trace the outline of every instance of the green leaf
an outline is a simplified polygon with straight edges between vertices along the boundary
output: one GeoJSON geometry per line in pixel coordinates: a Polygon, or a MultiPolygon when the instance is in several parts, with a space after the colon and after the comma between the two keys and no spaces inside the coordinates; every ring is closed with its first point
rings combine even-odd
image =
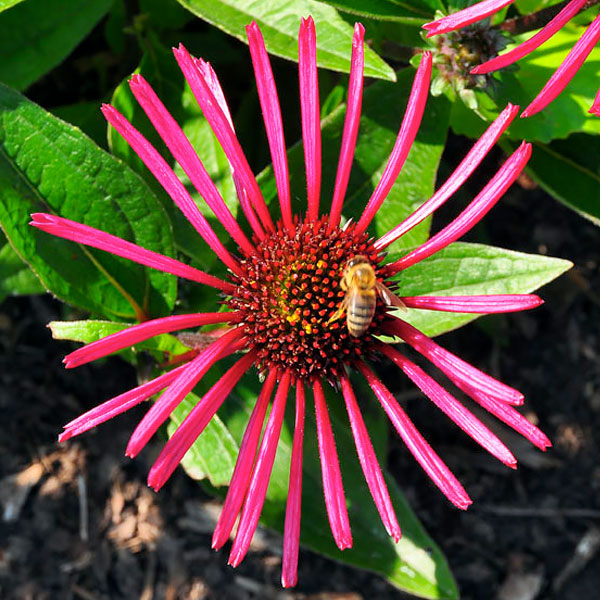
{"type": "Polygon", "coordinates": [[[532,156],[527,166],[527,172],[545,191],[564,204],[597,225],[600,225],[600,163],[597,159],[600,155],[600,138],[585,134],[574,134],[565,140],[556,140],[546,145],[535,142],[532,156]]]}
{"type": "MultiPolygon", "coordinates": [[[[414,70],[410,68],[399,71],[397,83],[379,82],[365,88],[362,113],[353,165],[344,207],[344,216],[355,220],[359,218],[381,176],[395,142],[414,77],[414,70]]],[[[449,104],[445,98],[430,97],[418,135],[400,175],[384,202],[371,227],[372,234],[382,235],[399,223],[432,195],[438,166],[446,139],[449,115],[449,104]]],[[[345,106],[340,106],[322,122],[322,171],[321,212],[328,212],[333,192],[345,115],[345,106]]],[[[306,188],[303,150],[300,142],[288,150],[291,189],[295,212],[304,212],[306,208],[306,188]]],[[[414,247],[428,239],[429,219],[397,241],[390,249],[414,247]]],[[[276,190],[271,166],[258,176],[267,202],[276,201],[276,190]]]]}
{"type": "Polygon", "coordinates": [[[71,52],[109,10],[113,0],[29,0],[28,0],[10,10],[0,14],[0,81],[18,89],[23,90],[57,65],[71,52]]]}
{"type": "MultiPolygon", "coordinates": [[[[397,278],[399,296],[433,295],[445,296],[460,295],[505,294],[530,293],[556,278],[573,265],[566,260],[538,255],[527,254],[484,245],[468,243],[454,243],[431,257],[403,271],[397,278]]],[[[475,319],[480,315],[409,309],[400,315],[402,319],[408,321],[427,335],[434,336],[457,328],[475,319]]],[[[389,260],[393,261],[394,257],[390,255],[389,260]]]]}
{"type": "Polygon", "coordinates": [[[106,122],[100,110],[101,103],[98,101],[86,101],[74,104],[58,106],[51,109],[52,114],[65,121],[76,126],[80,129],[101,147],[107,148],[106,122]]]}
{"type": "Polygon", "coordinates": [[[18,4],[24,0],[0,0],[0,12],[2,12],[18,4]]]}
{"type": "Polygon", "coordinates": [[[44,288],[33,272],[16,253],[4,236],[0,234],[0,302],[8,296],[15,295],[21,295],[40,294],[45,292],[44,288]]]}
{"type": "MultiPolygon", "coordinates": [[[[222,420],[216,414],[211,420],[201,435],[182,459],[182,466],[190,477],[196,480],[208,479],[213,486],[221,486],[226,485],[230,482],[238,452],[238,445],[222,420]]],[[[201,399],[191,392],[179,405],[172,415],[167,429],[169,438],[193,408],[201,399]]]]}
{"type": "MultiPolygon", "coordinates": [[[[85,343],[91,343],[129,327],[132,324],[110,321],[82,320],[75,321],[53,321],[48,324],[54,339],[75,341],[85,343]]],[[[124,351],[129,359],[132,354],[132,349],[145,351],[164,352],[174,355],[181,354],[188,351],[188,347],[182,344],[176,336],[168,334],[162,334],[138,343],[124,351]]]]}
{"type": "MultiPolygon", "coordinates": [[[[566,55],[584,32],[584,27],[567,24],[540,48],[518,62],[518,70],[511,72],[499,71],[500,82],[495,86],[492,98],[482,91],[476,91],[481,118],[458,102],[454,104],[451,123],[454,132],[478,138],[487,126],[509,102],[520,105],[524,109],[537,96],[566,55]]],[[[515,120],[507,132],[506,136],[515,141],[527,140],[548,143],[553,139],[566,137],[575,132],[600,133],[600,119],[587,113],[598,90],[600,78],[600,47],[596,47],[562,93],[538,114],[528,118],[515,120]]],[[[514,39],[519,43],[533,34],[518,37],[514,39]]]]}
{"type": "MultiPolygon", "coordinates": [[[[298,32],[301,18],[311,15],[315,21],[317,36],[317,61],[319,66],[336,71],[349,72],[353,30],[351,26],[343,20],[334,8],[313,0],[274,0],[270,2],[258,2],[250,3],[243,0],[177,0],[189,11],[243,42],[247,42],[245,27],[254,20],[260,27],[269,53],[295,61],[298,61],[298,32]]],[[[380,57],[365,46],[365,76],[394,81],[394,71],[380,57]]]]}
{"type": "Polygon", "coordinates": [[[414,2],[399,2],[395,0],[325,0],[324,3],[331,5],[343,12],[373,19],[391,21],[409,24],[414,24],[420,26],[433,18],[435,11],[444,9],[442,2],[437,0],[414,2]]]}
{"type": "MultiPolygon", "coordinates": [[[[136,71],[145,77],[186,134],[216,185],[233,215],[237,214],[239,204],[227,159],[182,74],[171,51],[165,48],[150,34],[144,41],[145,51],[140,65],[136,71]]],[[[201,269],[213,272],[215,267],[221,264],[216,256],[182,214],[168,195],[128,144],[111,126],[108,135],[111,151],[142,176],[162,203],[169,216],[174,228],[174,238],[178,249],[194,259],[201,269]]],[[[173,168],[221,239],[229,239],[224,229],[190,182],[188,177],[175,161],[130,91],[127,78],[116,88],[111,102],[161,153],[165,159],[173,168]]]]}
{"type": "Polygon", "coordinates": [[[92,226],[136,243],[143,247],[168,255],[173,253],[172,232],[159,203],[140,178],[127,167],[100,149],[77,128],[61,121],[13,90],[0,85],[0,224],[17,253],[32,267],[46,288],[61,299],[91,312],[114,319],[129,319],[166,314],[173,306],[176,294],[176,281],[173,276],[52,236],[27,225],[31,214],[38,211],[49,212],[92,226]]]}
{"type": "MultiPolygon", "coordinates": [[[[367,487],[358,461],[350,428],[341,397],[327,389],[327,402],[336,439],[355,547],[342,552],[337,549],[331,535],[323,498],[317,436],[312,403],[308,400],[305,429],[301,544],[340,562],[378,573],[399,588],[425,598],[458,598],[456,586],[442,553],[425,531],[394,482],[386,473],[388,487],[404,536],[396,545],[386,533],[367,487]]],[[[261,518],[263,524],[282,532],[287,496],[293,425],[293,401],[290,399],[261,518]]],[[[260,384],[254,375],[246,375],[227,399],[220,412],[221,422],[216,423],[220,430],[222,422],[239,445],[260,389],[260,384]]],[[[211,434],[208,441],[203,441],[203,433],[185,457],[183,464],[189,476],[220,477],[225,484],[232,474],[235,455],[229,445],[224,445],[225,466],[219,461],[213,464],[212,459],[220,450],[211,434]]],[[[362,411],[380,460],[386,454],[387,419],[375,400],[363,403],[362,411]]],[[[204,392],[219,375],[220,368],[211,370],[208,381],[203,381],[199,388],[204,392]]],[[[191,402],[175,420],[179,423],[192,408],[191,402]]],[[[370,395],[357,387],[359,397],[370,395]]],[[[171,425],[168,433],[173,434],[175,427],[171,425]]],[[[212,490],[219,495],[224,490],[212,490]]]]}

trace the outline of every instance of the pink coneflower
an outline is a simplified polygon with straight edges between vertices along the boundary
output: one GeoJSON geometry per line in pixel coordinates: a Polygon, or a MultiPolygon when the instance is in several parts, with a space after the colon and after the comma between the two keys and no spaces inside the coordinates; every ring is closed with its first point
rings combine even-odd
{"type": "MultiPolygon", "coordinates": [[[[169,316],[134,325],[74,351],[63,360],[68,369],[131,346],[155,335],[206,325],[223,324],[208,347],[199,348],[188,362],[95,408],[66,425],[60,441],[82,433],[163,391],[133,432],[125,453],[133,458],[210,368],[219,360],[237,353],[236,362],[198,403],[168,441],[150,471],[148,482],[155,490],[161,488],[243,375],[253,368],[265,381],[246,428],[228,494],[212,540],[216,550],[225,544],[240,517],[229,561],[238,566],[247,552],[263,506],[290,389],[295,388],[295,424],[285,525],[282,583],[287,587],[296,584],[301,512],[303,431],[308,389],[314,401],[325,502],[333,536],[340,550],[353,545],[340,469],[324,391],[331,383],[342,391],[364,476],[387,532],[397,541],[402,534],[348,375],[351,369],[363,375],[412,454],[451,502],[463,510],[472,503],[466,491],[418,431],[396,399],[373,371],[372,358],[388,357],[458,426],[506,465],[515,468],[516,460],[499,438],[438,383],[394,347],[377,339],[382,333],[406,342],[440,369],[459,389],[543,450],[550,444],[547,437],[513,408],[523,402],[522,394],[462,361],[388,310],[379,296],[365,334],[352,336],[344,318],[333,319],[346,296],[341,283],[351,260],[359,256],[381,287],[391,276],[449,245],[480,220],[518,177],[530,156],[531,145],[523,143],[462,213],[438,234],[396,262],[384,264],[384,249],[438,208],[466,181],[517,114],[518,107],[509,105],[475,145],[443,186],[407,220],[376,240],[366,231],[397,178],[415,138],[425,108],[433,59],[427,51],[422,55],[399,134],[383,174],[362,214],[355,222],[339,227],[357,137],[363,85],[363,26],[355,25],[347,111],[334,194],[328,215],[320,209],[321,150],[314,22],[309,18],[301,22],[299,37],[299,72],[308,204],[306,216],[292,215],[285,143],[276,87],[260,30],[254,22],[246,29],[274,168],[281,216],[273,219],[236,137],[222,90],[211,65],[191,56],[182,45],[173,53],[231,164],[242,210],[252,231],[250,239],[234,219],[186,137],[142,76],[136,74],[129,82],[135,96],[176,159],[238,247],[235,255],[219,240],[165,160],[133,126],[110,105],[101,109],[110,123],[124,137],[230,272],[226,281],[90,227],[48,214],[34,214],[32,224],[46,232],[103,250],[214,288],[224,299],[227,311],[169,316]]],[[[542,303],[536,295],[441,296],[400,297],[405,307],[445,311],[491,313],[530,309],[542,303]]]]}
{"type": "MultiPolygon", "coordinates": [[[[589,55],[600,38],[600,16],[598,14],[538,95],[522,113],[521,117],[528,117],[537,114],[552,102],[566,87],[589,55]]],[[[483,75],[513,64],[539,47],[556,33],[588,4],[590,0],[571,0],[537,33],[517,47],[472,69],[471,73],[475,75],[483,75]]],[[[514,2],[514,0],[483,0],[477,4],[424,25],[429,37],[458,29],[490,16],[514,2]]],[[[600,114],[600,91],[589,112],[593,114],[600,114]]]]}

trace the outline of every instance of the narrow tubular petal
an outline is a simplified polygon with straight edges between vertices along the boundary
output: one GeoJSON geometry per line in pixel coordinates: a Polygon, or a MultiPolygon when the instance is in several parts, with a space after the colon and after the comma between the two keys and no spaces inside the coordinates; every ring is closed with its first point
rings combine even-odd
{"type": "Polygon", "coordinates": [[[236,536],[232,548],[228,563],[234,567],[238,566],[246,555],[259,520],[272,470],[284,416],[287,397],[290,384],[290,374],[287,370],[281,378],[267,423],[248,490],[248,494],[242,512],[236,536]]]}
{"type": "Polygon", "coordinates": [[[87,363],[112,353],[134,345],[157,335],[179,330],[211,324],[234,322],[238,315],[234,312],[226,312],[222,313],[197,313],[171,316],[156,319],[128,327],[122,330],[86,345],[67,355],[63,360],[67,368],[73,368],[87,363]]]}
{"type": "Polygon", "coordinates": [[[374,245],[377,250],[382,250],[413,228],[431,214],[448,200],[464,183],[471,175],[511,123],[518,113],[520,107],[509,103],[496,119],[473,146],[467,155],[446,181],[429,200],[422,205],[400,224],[376,241],[374,245]]]}
{"type": "Polygon", "coordinates": [[[316,33],[312,16],[301,20],[299,35],[299,76],[302,130],[307,182],[308,214],[309,219],[315,222],[318,218],[321,181],[321,145],[320,112],[316,56],[316,33]]]}
{"type": "Polygon", "coordinates": [[[360,463],[371,494],[387,532],[397,543],[401,536],[401,532],[383,475],[374,450],[351,385],[348,378],[345,374],[341,379],[341,386],[360,463]]]}
{"type": "Polygon", "coordinates": [[[465,510],[472,502],[461,484],[418,431],[390,392],[364,363],[358,363],[358,369],[364,376],[399,434],[410,451],[432,480],[450,501],[459,508],[465,510]]]}
{"type": "Polygon", "coordinates": [[[536,114],[542,110],[556,98],[564,89],[589,55],[600,38],[600,15],[598,15],[572,49],[559,67],[548,81],[542,90],[531,103],[523,112],[521,118],[529,117],[536,114]]]}
{"type": "Polygon", "coordinates": [[[430,361],[444,373],[457,385],[462,383],[509,404],[519,405],[523,404],[523,395],[517,390],[495,379],[469,364],[440,346],[411,325],[399,319],[391,319],[386,324],[386,332],[398,336],[430,361]]]}
{"type": "Polygon", "coordinates": [[[64,430],[59,437],[59,442],[65,441],[76,435],[83,433],[137,405],[168,386],[173,381],[187,368],[187,364],[181,366],[150,381],[115,397],[97,406],[76,418],[64,426],[64,430]]]}
{"type": "Polygon", "coordinates": [[[600,116],[600,89],[597,94],[593,103],[588,112],[596,116],[600,116]]]}
{"type": "Polygon", "coordinates": [[[233,285],[185,264],[177,260],[143,248],[135,244],[99,230],[64,218],[45,213],[33,213],[30,225],[55,236],[105,251],[143,265],[222,290],[230,295],[235,289],[233,285]]]}
{"type": "Polygon", "coordinates": [[[432,22],[427,23],[422,27],[428,31],[427,37],[449,32],[461,28],[488,17],[494,14],[515,1],[513,0],[484,0],[474,5],[444,17],[432,22]]]}
{"type": "Polygon", "coordinates": [[[203,431],[241,377],[251,366],[256,358],[256,352],[250,351],[234,364],[224,375],[205,395],[192,410],[167,443],[156,460],[150,471],[148,478],[148,485],[157,491],[161,488],[176,468],[185,454],[203,431]]]}
{"type": "Polygon", "coordinates": [[[128,143],[183,213],[187,219],[215,253],[231,271],[239,275],[241,271],[238,261],[233,257],[220,241],[204,216],[200,211],[182,183],[161,155],[140,132],[129,123],[125,117],[110,105],[104,104],[101,110],[108,121],[128,143]]]}
{"type": "Polygon", "coordinates": [[[229,210],[211,178],[190,142],[180,127],[164,106],[152,88],[141,75],[134,75],[129,82],[131,90],[140,105],[175,159],[181,166],[198,192],[204,199],[217,218],[240,247],[247,254],[252,254],[254,247],[245,235],[229,210]]]}
{"type": "Polygon", "coordinates": [[[218,550],[226,543],[232,531],[244,500],[252,474],[253,467],[266,413],[277,378],[277,370],[273,369],[269,373],[260,393],[244,433],[235,467],[222,511],[217,523],[212,540],[213,549],[218,550]]]}
{"type": "Polygon", "coordinates": [[[195,386],[198,382],[219,359],[233,353],[236,349],[235,344],[242,336],[240,329],[233,329],[213,343],[190,362],[182,373],[169,387],[166,391],[153,405],[140,422],[130,437],[126,450],[126,455],[132,458],[139,453],[158,429],[186,396],[195,386]]]}
{"type": "Polygon", "coordinates": [[[474,400],[482,406],[486,410],[503,422],[522,435],[538,448],[544,451],[553,445],[543,432],[530,422],[520,413],[514,408],[486,395],[479,392],[475,392],[472,396],[474,400]]]}
{"type": "Polygon", "coordinates": [[[335,227],[339,225],[345,195],[347,188],[354,155],[362,105],[364,62],[364,27],[359,22],[354,25],[354,32],[346,114],[340,152],[340,156],[337,171],[329,220],[330,227],[335,227]]]}
{"type": "Polygon", "coordinates": [[[504,295],[453,296],[433,296],[401,297],[402,302],[407,308],[411,308],[451,312],[475,313],[482,314],[512,312],[531,309],[540,306],[544,302],[539,296],[532,294],[508,294],[504,295]]]}
{"type": "Polygon", "coordinates": [[[379,350],[401,368],[404,372],[434,404],[468,435],[499,460],[512,468],[516,468],[517,461],[510,451],[497,436],[493,433],[465,407],[418,366],[389,345],[381,344],[379,350]]]}
{"type": "Polygon", "coordinates": [[[284,588],[296,586],[297,580],[297,572],[299,548],[301,516],[303,446],[305,415],[305,390],[303,382],[299,380],[296,384],[296,403],[294,436],[292,450],[288,493],[284,531],[282,574],[281,581],[284,588]]]}
{"type": "Polygon", "coordinates": [[[320,460],[321,464],[324,496],[331,529],[336,544],[340,550],[352,547],[352,539],[338,457],[322,385],[318,379],[313,382],[313,388],[320,460]]]}
{"type": "Polygon", "coordinates": [[[431,52],[423,52],[420,64],[416,73],[406,110],[395,144],[381,178],[368,203],[355,229],[356,235],[362,234],[368,227],[396,180],[410,151],[420,125],[428,95],[432,68],[432,57],[431,52]]]}
{"type": "Polygon", "coordinates": [[[496,204],[521,173],[531,155],[532,148],[531,144],[523,142],[515,152],[509,157],[496,174],[484,188],[459,216],[443,229],[426,242],[397,261],[388,265],[391,274],[396,273],[434,254],[456,240],[469,230],[484,217],[490,209],[496,204]]]}
{"type": "Polygon", "coordinates": [[[485,74],[505,67],[516,62],[540,46],[557,32],[582,9],[588,0],[574,0],[568,4],[536,34],[518,46],[502,55],[481,64],[471,70],[471,74],[485,74]]]}
{"type": "Polygon", "coordinates": [[[263,117],[270,149],[283,222],[289,233],[293,232],[293,227],[287,157],[281,113],[278,96],[270,62],[260,30],[257,24],[253,21],[246,29],[263,117]]]}
{"type": "MultiPolygon", "coordinates": [[[[244,189],[248,195],[251,204],[256,211],[260,220],[267,230],[274,231],[274,225],[255,177],[249,165],[233,129],[195,63],[186,49],[181,44],[174,52],[177,61],[196,99],[234,169],[244,189]]],[[[247,218],[251,219],[247,213],[247,218]]]]}

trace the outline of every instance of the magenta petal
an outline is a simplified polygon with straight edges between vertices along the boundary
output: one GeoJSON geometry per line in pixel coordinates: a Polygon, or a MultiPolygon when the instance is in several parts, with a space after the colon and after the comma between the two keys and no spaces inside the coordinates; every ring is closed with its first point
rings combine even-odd
{"type": "Polygon", "coordinates": [[[444,373],[457,385],[462,382],[464,384],[509,404],[520,405],[523,401],[523,395],[517,390],[508,386],[479,370],[443,348],[411,325],[399,319],[392,319],[386,325],[386,332],[398,336],[429,360],[444,373]]]}
{"type": "Polygon", "coordinates": [[[185,264],[177,260],[149,250],[115,236],[86,225],[81,224],[64,218],[44,213],[33,213],[30,225],[55,236],[108,252],[146,266],[219,289],[227,293],[232,293],[235,289],[233,285],[185,264]]]}
{"type": "Polygon", "coordinates": [[[165,317],[156,319],[131,326],[86,345],[67,355],[63,360],[67,368],[73,368],[87,363],[112,353],[134,345],[155,336],[179,330],[211,324],[234,322],[238,314],[234,312],[225,312],[223,313],[198,313],[165,317]]]}
{"type": "Polygon", "coordinates": [[[530,442],[543,451],[552,446],[552,444],[545,434],[528,420],[514,408],[484,394],[475,390],[470,396],[485,409],[506,424],[529,440],[530,442]]]}
{"type": "Polygon", "coordinates": [[[390,392],[364,363],[358,363],[358,368],[364,376],[396,429],[400,435],[407,447],[432,480],[450,501],[459,508],[466,509],[472,502],[461,484],[418,431],[390,392]]]}
{"type": "Polygon", "coordinates": [[[108,121],[128,143],[183,213],[187,219],[215,253],[231,271],[239,275],[241,271],[239,263],[229,252],[220,241],[204,216],[200,211],[185,187],[161,155],[138,130],[134,128],[124,116],[111,106],[104,104],[101,110],[108,121]]]}
{"type": "MultiPolygon", "coordinates": [[[[233,129],[218,103],[215,99],[209,87],[191,56],[181,44],[178,49],[173,49],[176,59],[196,99],[234,169],[252,205],[264,227],[270,231],[274,231],[274,225],[255,177],[249,165],[233,129]]],[[[247,218],[252,219],[247,212],[247,218]]]]}
{"type": "Polygon", "coordinates": [[[432,22],[427,23],[422,27],[428,31],[427,37],[453,31],[489,17],[515,1],[513,0],[484,0],[474,5],[444,17],[432,22]]]}
{"type": "Polygon", "coordinates": [[[228,208],[203,164],[183,131],[164,106],[152,88],[141,75],[134,75],[129,82],[130,89],[175,159],[181,166],[198,192],[204,199],[215,215],[238,244],[247,254],[251,254],[254,248],[243,232],[228,208]]]}
{"type": "Polygon", "coordinates": [[[518,149],[509,157],[496,174],[484,188],[459,216],[443,229],[426,242],[397,261],[388,265],[389,272],[393,274],[417,263],[444,248],[468,231],[485,216],[490,209],[496,204],[521,173],[531,155],[532,147],[530,143],[522,142],[518,149]]]}
{"type": "Polygon", "coordinates": [[[337,452],[322,385],[319,380],[315,380],[313,384],[319,451],[322,473],[324,496],[331,530],[336,544],[340,550],[352,547],[353,542],[349,522],[337,452]]]}
{"type": "Polygon", "coordinates": [[[241,377],[250,367],[256,359],[256,352],[250,351],[234,364],[204,396],[188,415],[164,447],[151,469],[148,478],[148,485],[156,491],[161,488],[173,472],[191,446],[203,431],[241,377]]]}
{"type": "Polygon", "coordinates": [[[564,89],[589,55],[600,38],[600,15],[598,15],[572,49],[562,63],[549,80],[541,91],[531,103],[523,112],[521,118],[529,117],[539,112],[554,100],[564,89]]]}
{"type": "Polygon", "coordinates": [[[420,125],[428,96],[432,67],[432,57],[431,52],[423,52],[420,64],[416,73],[404,117],[394,146],[380,180],[355,228],[356,235],[362,234],[367,228],[382,204],[398,176],[410,151],[420,125]]]}
{"type": "Polygon", "coordinates": [[[411,308],[451,312],[476,313],[486,314],[512,312],[531,309],[540,306],[544,302],[539,296],[532,294],[506,294],[500,295],[454,296],[431,296],[401,297],[402,302],[407,308],[411,308]]]}
{"type": "Polygon", "coordinates": [[[166,391],[153,405],[140,422],[130,437],[126,450],[126,455],[132,458],[139,453],[158,429],[198,382],[219,359],[231,354],[235,351],[235,344],[243,335],[239,329],[233,329],[215,341],[190,362],[182,373],[169,387],[166,391]]]}
{"type": "Polygon", "coordinates": [[[258,523],[264,502],[274,462],[284,416],[287,397],[291,379],[289,371],[285,371],[279,384],[256,461],[238,528],[229,559],[229,564],[235,567],[240,564],[247,552],[258,523]]]}
{"type": "Polygon", "coordinates": [[[588,112],[596,116],[600,116],[600,88],[594,100],[594,101],[588,112]]]}
{"type": "Polygon", "coordinates": [[[356,23],[354,27],[353,45],[352,50],[350,76],[348,87],[348,99],[338,167],[329,219],[330,226],[335,228],[339,225],[345,195],[347,188],[354,155],[362,105],[364,61],[364,28],[360,23],[356,23]]]}
{"type": "Polygon", "coordinates": [[[308,218],[313,221],[318,220],[321,179],[321,139],[319,98],[316,57],[316,34],[313,20],[310,16],[306,19],[302,19],[299,32],[299,77],[303,143],[306,169],[308,209],[308,218]]]}
{"type": "Polygon", "coordinates": [[[380,351],[398,365],[402,370],[433,403],[457,425],[479,444],[499,460],[512,468],[516,468],[517,461],[509,450],[498,437],[494,434],[464,406],[419,367],[396,350],[388,345],[380,344],[380,351]]]}
{"type": "Polygon", "coordinates": [[[213,549],[218,550],[226,543],[234,526],[245,497],[252,474],[253,467],[266,413],[277,378],[277,370],[270,371],[260,393],[244,433],[235,467],[222,511],[213,534],[212,543],[213,549]]]}
{"type": "Polygon", "coordinates": [[[288,232],[293,233],[293,228],[287,156],[280,106],[270,62],[260,30],[257,24],[253,21],[246,29],[256,80],[258,92],[269,144],[283,221],[288,232]]]}
{"type": "Polygon", "coordinates": [[[508,52],[504,54],[479,65],[471,70],[471,74],[485,74],[505,67],[516,62],[533,51],[549,39],[556,33],[570,20],[579,13],[582,7],[586,4],[587,0],[574,0],[568,4],[536,34],[524,42],[508,52]]]}
{"type": "Polygon", "coordinates": [[[126,411],[149,398],[166,387],[186,369],[188,364],[181,366],[150,381],[115,397],[101,404],[81,415],[64,426],[64,430],[59,437],[59,442],[65,441],[76,435],[83,433],[126,411]]]}
{"type": "Polygon", "coordinates": [[[302,476],[304,427],[305,417],[305,391],[303,382],[299,380],[296,384],[296,404],[294,436],[292,450],[284,532],[282,574],[281,581],[284,588],[296,586],[297,581],[297,571],[299,548],[301,516],[302,476]]]}
{"type": "Polygon", "coordinates": [[[341,379],[342,390],[360,463],[373,499],[387,532],[397,543],[402,535],[383,475],[380,467],[352,387],[348,377],[344,375],[341,379]]]}
{"type": "Polygon", "coordinates": [[[409,231],[446,202],[464,183],[468,179],[514,119],[520,108],[509,103],[502,112],[474,144],[467,155],[446,181],[431,198],[414,211],[408,218],[375,242],[375,248],[379,250],[383,249],[409,231]]]}

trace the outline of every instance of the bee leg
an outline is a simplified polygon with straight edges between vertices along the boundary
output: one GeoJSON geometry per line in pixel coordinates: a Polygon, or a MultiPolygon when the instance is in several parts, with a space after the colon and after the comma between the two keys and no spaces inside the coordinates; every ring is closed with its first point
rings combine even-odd
{"type": "Polygon", "coordinates": [[[333,322],[341,318],[346,310],[347,306],[347,301],[348,300],[344,299],[332,317],[327,321],[326,325],[328,325],[333,322]]]}

